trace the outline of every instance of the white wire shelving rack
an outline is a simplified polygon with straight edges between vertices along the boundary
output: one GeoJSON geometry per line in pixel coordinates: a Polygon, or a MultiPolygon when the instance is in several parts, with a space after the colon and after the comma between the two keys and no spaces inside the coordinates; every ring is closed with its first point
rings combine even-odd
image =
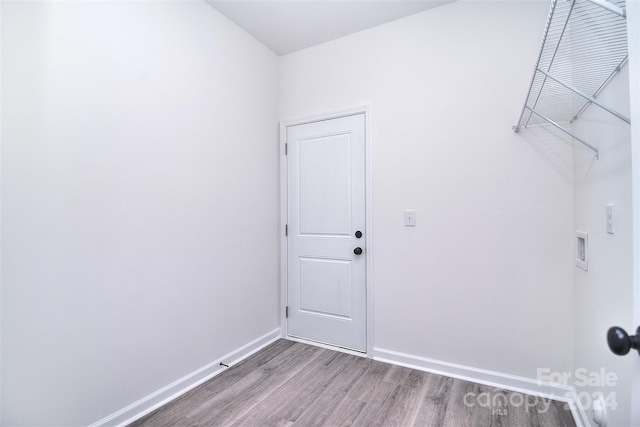
{"type": "Polygon", "coordinates": [[[598,101],[598,96],[606,86],[628,62],[625,0],[552,0],[541,46],[528,93],[518,121],[513,130],[518,133],[523,127],[542,124],[550,124],[593,150],[599,159],[599,149],[584,138],[575,134],[567,124],[573,123],[588,107],[594,104],[629,124],[631,119],[598,101]]]}

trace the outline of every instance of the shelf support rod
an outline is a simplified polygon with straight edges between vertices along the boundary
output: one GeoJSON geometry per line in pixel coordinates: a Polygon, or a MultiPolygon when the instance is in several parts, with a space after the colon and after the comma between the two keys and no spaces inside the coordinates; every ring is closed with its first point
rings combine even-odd
{"type": "Polygon", "coordinates": [[[590,102],[595,104],[615,116],[629,124],[630,124],[630,119],[625,116],[606,106],[593,97],[586,93],[562,81],[554,76],[550,73],[539,68],[537,68],[537,71],[552,79],[566,88],[586,99],[590,102]]]}
{"type": "Polygon", "coordinates": [[[587,0],[594,4],[596,4],[611,12],[612,12],[626,19],[626,10],[614,4],[613,4],[606,0],[587,0]]]}
{"type": "Polygon", "coordinates": [[[565,129],[557,123],[545,116],[539,113],[532,108],[527,105],[525,108],[530,111],[534,114],[568,135],[580,142],[595,152],[596,156],[596,159],[599,159],[599,150],[595,147],[573,133],[565,129]]]}
{"type": "MultiPolygon", "coordinates": [[[[623,67],[628,61],[628,54],[616,68],[603,83],[593,95],[594,99],[598,96],[613,78],[616,74],[620,72],[623,67]]],[[[572,123],[585,111],[590,104],[588,101],[576,114],[569,122],[572,123]]]]}
{"type": "MultiPolygon", "coordinates": [[[[556,8],[557,0],[552,0],[552,4],[545,24],[545,29],[542,42],[538,54],[538,56],[532,77],[530,83],[527,98],[531,92],[535,79],[535,69],[537,69],[540,63],[543,51],[548,35],[550,27],[556,8]]],[[[521,123],[525,113],[527,105],[527,100],[526,98],[516,125],[512,127],[513,131],[517,133],[521,127],[521,123]]]]}

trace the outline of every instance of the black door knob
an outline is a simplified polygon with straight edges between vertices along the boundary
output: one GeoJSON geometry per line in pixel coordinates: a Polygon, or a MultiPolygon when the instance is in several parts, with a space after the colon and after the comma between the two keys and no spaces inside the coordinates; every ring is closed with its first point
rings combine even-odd
{"type": "Polygon", "coordinates": [[[640,354],[640,327],[636,330],[636,335],[630,336],[627,333],[622,327],[611,327],[608,331],[607,336],[607,340],[610,350],[617,355],[625,355],[632,349],[637,349],[640,354]]]}
{"type": "Polygon", "coordinates": [[[360,238],[362,237],[362,232],[360,231],[356,231],[355,233],[355,237],[359,239],[360,238]]]}
{"type": "Polygon", "coordinates": [[[362,249],[360,247],[356,247],[353,252],[354,252],[354,254],[358,255],[362,254],[362,249]]]}

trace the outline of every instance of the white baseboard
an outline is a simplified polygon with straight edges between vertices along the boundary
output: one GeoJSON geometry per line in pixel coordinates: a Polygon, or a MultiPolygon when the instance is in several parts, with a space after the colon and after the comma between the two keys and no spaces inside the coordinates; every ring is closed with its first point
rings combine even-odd
{"type": "Polygon", "coordinates": [[[278,328],[233,351],[197,370],[192,372],[181,378],[122,409],[94,423],[90,427],[119,427],[127,425],[149,413],[210,379],[227,368],[220,365],[221,361],[232,366],[282,337],[282,329],[278,328]]]}
{"type": "Polygon", "coordinates": [[[376,360],[436,374],[482,384],[501,389],[519,392],[544,398],[548,398],[568,403],[571,408],[577,427],[586,427],[590,425],[585,413],[573,397],[576,395],[574,387],[558,384],[540,381],[531,378],[523,377],[441,361],[389,350],[374,347],[372,357],[376,360]]]}

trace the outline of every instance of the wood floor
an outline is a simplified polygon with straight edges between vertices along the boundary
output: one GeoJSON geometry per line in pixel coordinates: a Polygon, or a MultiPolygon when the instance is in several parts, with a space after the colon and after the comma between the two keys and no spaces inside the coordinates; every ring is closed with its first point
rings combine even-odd
{"type": "Polygon", "coordinates": [[[131,424],[136,427],[145,426],[392,426],[575,426],[570,410],[562,403],[379,362],[369,359],[286,340],[279,340],[175,400],[131,424]]]}

